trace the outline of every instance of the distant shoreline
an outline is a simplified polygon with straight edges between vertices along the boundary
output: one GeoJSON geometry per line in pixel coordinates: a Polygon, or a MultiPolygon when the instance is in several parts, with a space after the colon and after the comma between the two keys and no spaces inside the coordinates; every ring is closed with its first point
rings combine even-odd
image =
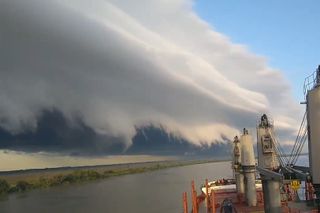
{"type": "Polygon", "coordinates": [[[203,159],[179,159],[157,160],[153,160],[141,162],[130,162],[126,163],[108,164],[95,165],[75,166],[61,166],[57,167],[39,168],[18,169],[5,171],[0,171],[0,178],[4,176],[11,175],[24,174],[38,172],[45,172],[64,171],[68,171],[94,169],[98,169],[102,168],[106,169],[111,168],[118,168],[143,165],[148,164],[160,163],[185,162],[215,162],[224,161],[228,161],[231,159],[223,158],[205,158],[203,159]]]}
{"type": "Polygon", "coordinates": [[[132,163],[126,163],[107,165],[86,166],[68,167],[49,168],[39,169],[15,170],[15,171],[0,172],[0,194],[5,194],[15,192],[21,192],[39,188],[46,188],[61,185],[65,185],[82,182],[92,181],[100,179],[105,179],[112,177],[146,172],[169,168],[176,167],[217,162],[229,161],[229,159],[195,159],[191,160],[177,160],[155,161],[132,163]]]}

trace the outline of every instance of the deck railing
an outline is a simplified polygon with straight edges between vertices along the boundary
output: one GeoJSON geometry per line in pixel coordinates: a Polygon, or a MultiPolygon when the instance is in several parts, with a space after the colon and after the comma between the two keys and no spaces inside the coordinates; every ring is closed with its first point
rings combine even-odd
{"type": "Polygon", "coordinates": [[[314,88],[319,82],[316,81],[319,81],[318,76],[317,76],[319,71],[318,69],[315,71],[310,75],[306,77],[304,81],[303,92],[304,96],[306,96],[308,91],[314,88]]]}

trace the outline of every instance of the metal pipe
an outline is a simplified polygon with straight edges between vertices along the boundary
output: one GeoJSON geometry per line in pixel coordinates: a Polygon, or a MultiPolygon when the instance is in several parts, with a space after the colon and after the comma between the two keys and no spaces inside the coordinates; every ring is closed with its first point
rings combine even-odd
{"type": "Polygon", "coordinates": [[[278,180],[274,180],[262,179],[262,183],[264,195],[264,209],[266,213],[280,213],[281,211],[281,206],[280,187],[280,183],[278,180]]]}
{"type": "Polygon", "coordinates": [[[309,199],[309,186],[307,181],[305,181],[305,196],[307,202],[309,199]]]}
{"type": "Polygon", "coordinates": [[[236,185],[237,194],[242,195],[243,195],[245,190],[244,187],[244,177],[243,172],[241,169],[239,172],[235,173],[236,185]]]}
{"type": "Polygon", "coordinates": [[[195,197],[194,193],[195,193],[194,185],[194,181],[192,179],[191,187],[192,185],[191,191],[192,205],[192,211],[195,212],[195,197]]]}
{"type": "Polygon", "coordinates": [[[208,185],[208,179],[205,180],[206,194],[206,198],[207,212],[209,213],[210,209],[210,202],[209,198],[210,198],[209,194],[208,185]]]}
{"type": "Polygon", "coordinates": [[[253,167],[249,167],[244,169],[244,175],[245,191],[245,195],[246,201],[248,206],[256,206],[257,204],[256,190],[255,183],[255,168],[253,167]]]}
{"type": "Polygon", "coordinates": [[[212,213],[216,213],[215,202],[215,195],[214,190],[211,190],[211,199],[212,213]]]}
{"type": "Polygon", "coordinates": [[[188,213],[188,207],[187,194],[185,191],[183,194],[183,205],[184,213],[188,213]]]}
{"type": "Polygon", "coordinates": [[[193,205],[192,208],[193,206],[192,210],[193,208],[193,213],[198,213],[198,209],[197,198],[197,193],[196,193],[194,181],[192,179],[192,201],[193,205]]]}

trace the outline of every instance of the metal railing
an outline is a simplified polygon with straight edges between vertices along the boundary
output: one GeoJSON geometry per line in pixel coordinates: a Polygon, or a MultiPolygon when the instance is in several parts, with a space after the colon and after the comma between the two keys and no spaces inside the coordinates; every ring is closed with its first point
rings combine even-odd
{"type": "Polygon", "coordinates": [[[303,92],[304,96],[306,96],[308,91],[312,89],[320,83],[320,65],[316,71],[315,71],[310,75],[306,77],[304,81],[303,92]]]}

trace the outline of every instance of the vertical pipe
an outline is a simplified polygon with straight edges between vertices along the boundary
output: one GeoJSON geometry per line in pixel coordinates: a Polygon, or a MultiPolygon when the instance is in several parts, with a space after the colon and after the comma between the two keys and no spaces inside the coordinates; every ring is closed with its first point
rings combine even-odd
{"type": "Polygon", "coordinates": [[[257,204],[256,190],[255,183],[255,170],[253,169],[248,169],[250,168],[243,170],[245,171],[244,175],[245,181],[245,193],[246,201],[248,206],[256,206],[257,204]]]}
{"type": "Polygon", "coordinates": [[[183,194],[183,205],[184,213],[188,213],[188,207],[187,194],[185,191],[183,194]]]}
{"type": "Polygon", "coordinates": [[[188,213],[188,201],[187,192],[185,192],[185,198],[186,202],[185,203],[186,213],[188,213]]]}
{"type": "Polygon", "coordinates": [[[235,174],[236,180],[236,186],[237,192],[239,195],[243,195],[244,193],[244,180],[243,171],[241,170],[239,170],[239,172],[235,174]]]}
{"type": "Polygon", "coordinates": [[[209,192],[208,187],[208,179],[205,180],[206,192],[206,197],[207,211],[209,213],[210,206],[210,202],[209,197],[210,199],[209,194],[208,190],[209,192]]]}
{"type": "Polygon", "coordinates": [[[215,195],[214,190],[211,190],[211,199],[212,213],[216,213],[215,202],[215,195]]]}
{"type": "Polygon", "coordinates": [[[191,188],[191,193],[192,207],[192,212],[195,212],[195,208],[194,195],[194,182],[192,179],[191,188]]]}
{"type": "Polygon", "coordinates": [[[239,171],[236,175],[236,182],[237,198],[239,203],[241,203],[245,200],[243,200],[245,192],[244,175],[243,170],[241,169],[239,169],[239,171]]]}
{"type": "Polygon", "coordinates": [[[262,183],[264,195],[264,208],[266,213],[280,213],[281,211],[281,199],[279,191],[280,191],[280,182],[276,180],[267,180],[263,178],[262,179],[262,183]]]}
{"type": "Polygon", "coordinates": [[[195,211],[193,212],[198,213],[198,204],[197,197],[197,193],[198,192],[194,191],[194,195],[195,205],[195,211]]]}
{"type": "Polygon", "coordinates": [[[195,212],[195,208],[194,195],[194,182],[192,179],[191,186],[191,191],[192,205],[192,212],[195,212]]]}
{"type": "Polygon", "coordinates": [[[309,196],[308,183],[306,179],[305,184],[305,196],[307,202],[309,200],[309,196]]]}
{"type": "Polygon", "coordinates": [[[197,196],[195,188],[194,180],[192,180],[192,200],[193,208],[192,208],[194,213],[195,213],[199,212],[196,210],[198,210],[197,205],[197,196]]]}
{"type": "Polygon", "coordinates": [[[241,142],[241,158],[242,168],[244,176],[245,194],[246,201],[249,207],[250,206],[256,206],[257,204],[256,190],[255,181],[255,160],[253,146],[252,140],[253,141],[252,137],[245,128],[244,130],[240,140],[241,142]]]}

